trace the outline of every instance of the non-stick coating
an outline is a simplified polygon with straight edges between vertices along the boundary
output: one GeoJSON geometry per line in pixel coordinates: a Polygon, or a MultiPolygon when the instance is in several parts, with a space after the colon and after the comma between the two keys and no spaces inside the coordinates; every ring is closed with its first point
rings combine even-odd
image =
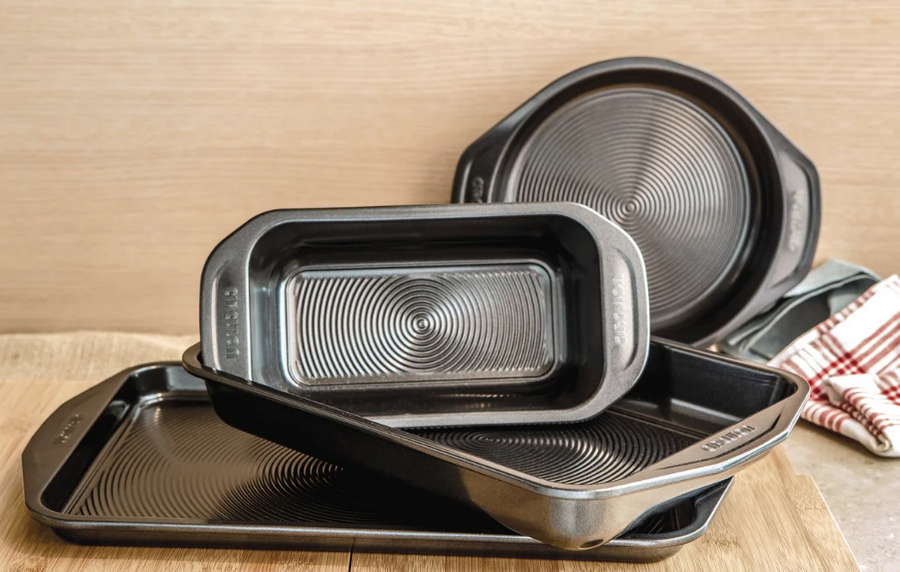
{"type": "Polygon", "coordinates": [[[457,166],[453,194],[454,202],[499,203],[566,200],[591,206],[626,230],[642,250],[648,274],[652,334],[706,348],[768,307],[802,280],[812,266],[821,216],[819,180],[814,164],[748,101],[729,85],[706,72],[666,59],[636,57],[602,61],[573,71],[548,84],[466,148],[457,166]]]}
{"type": "MultiPolygon", "coordinates": [[[[146,518],[168,520],[209,520],[235,522],[277,522],[325,525],[413,526],[421,530],[472,531],[509,534],[506,529],[486,517],[440,504],[441,518],[434,518],[420,503],[383,491],[377,495],[362,481],[337,466],[230,427],[218,418],[207,400],[183,399],[174,394],[159,401],[138,404],[73,494],[63,511],[69,514],[98,517],[146,518]]],[[[550,453],[555,430],[547,428],[544,439],[523,439],[515,434],[502,439],[463,430],[447,430],[434,437],[455,442],[483,442],[482,450],[508,449],[505,456],[529,463],[528,446],[541,446],[550,453]]],[[[676,526],[672,511],[663,511],[641,524],[632,534],[650,534],[668,532],[676,526]]],[[[580,450],[579,439],[590,440],[569,431],[561,433],[560,442],[580,450]]]]}
{"type": "Polygon", "coordinates": [[[751,206],[751,191],[744,162],[732,139],[719,122],[685,96],[656,87],[626,86],[596,90],[582,95],[561,106],[540,122],[526,139],[510,173],[510,189],[521,202],[570,201],[586,204],[620,225],[640,246],[648,272],[651,318],[654,328],[664,328],[708,308],[730,276],[747,239],[751,206]]]}
{"type": "Polygon", "coordinates": [[[371,480],[365,481],[332,464],[234,429],[218,418],[207,400],[184,399],[173,393],[159,401],[138,404],[82,481],[64,508],[67,514],[95,517],[148,518],[171,521],[196,520],[303,523],[315,525],[395,525],[434,529],[456,530],[466,526],[472,530],[506,532],[504,528],[486,518],[445,505],[439,507],[444,517],[439,523],[420,510],[422,499],[417,499],[414,511],[389,494],[369,494],[371,480]]]}
{"type": "Polygon", "coordinates": [[[469,428],[465,429],[417,431],[421,435],[516,470],[554,482],[576,485],[589,485],[616,481],[634,473],[686,447],[699,438],[636,419],[614,411],[607,412],[582,423],[536,427],[469,428]]]}
{"type": "Polygon", "coordinates": [[[96,474],[72,500],[67,512],[92,516],[141,517],[176,519],[204,518],[259,521],[376,523],[380,517],[360,499],[354,504],[346,502],[345,497],[352,494],[342,482],[342,470],[336,466],[237,431],[220,421],[207,403],[163,401],[140,409],[121,433],[96,474]]]}
{"type": "Polygon", "coordinates": [[[403,382],[426,383],[434,379],[524,378],[540,376],[552,368],[555,357],[552,274],[539,264],[492,264],[479,266],[369,269],[300,272],[286,286],[290,300],[286,320],[290,323],[288,355],[294,378],[307,385],[403,382]]]}

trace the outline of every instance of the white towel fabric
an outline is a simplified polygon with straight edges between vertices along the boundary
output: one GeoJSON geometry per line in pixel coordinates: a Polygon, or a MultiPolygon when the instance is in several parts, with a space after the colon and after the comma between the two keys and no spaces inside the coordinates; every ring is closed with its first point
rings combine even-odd
{"type": "Polygon", "coordinates": [[[894,275],[878,283],[837,314],[800,337],[771,360],[770,365],[796,373],[808,381],[811,387],[811,396],[802,414],[803,419],[858,441],[875,454],[887,457],[900,457],[900,278],[894,275]]]}

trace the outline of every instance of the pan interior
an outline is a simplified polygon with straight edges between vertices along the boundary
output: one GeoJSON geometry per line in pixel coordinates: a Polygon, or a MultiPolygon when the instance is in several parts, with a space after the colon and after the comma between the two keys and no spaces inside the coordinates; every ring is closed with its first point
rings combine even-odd
{"type": "Polygon", "coordinates": [[[411,267],[321,269],[300,271],[285,283],[285,312],[288,358],[292,377],[298,384],[317,385],[465,379],[535,378],[550,371],[556,356],[554,273],[538,262],[479,265],[418,265],[411,267]]]}
{"type": "Polygon", "coordinates": [[[751,188],[745,163],[729,132],[710,113],[682,94],[643,85],[619,85],[581,94],[557,108],[537,123],[525,137],[509,173],[506,199],[525,202],[572,201],[588,205],[618,224],[633,237],[643,253],[648,275],[651,315],[654,331],[671,326],[710,309],[719,300],[741,269],[740,259],[748,240],[752,207],[751,188]]]}
{"type": "Polygon", "coordinates": [[[785,397],[794,391],[786,382],[773,374],[704,356],[697,356],[676,348],[652,343],[646,369],[633,389],[609,409],[590,419],[576,423],[540,426],[477,427],[454,429],[417,429],[412,432],[514,470],[555,483],[570,485],[597,485],[621,480],[725,428],[735,424],[785,397]]]}
{"type": "MultiPolygon", "coordinates": [[[[412,501],[411,491],[386,487],[376,489],[369,475],[356,473],[228,426],[216,415],[199,381],[190,380],[193,391],[166,391],[143,397],[139,397],[86,471],[80,475],[61,475],[73,488],[61,511],[90,518],[137,518],[159,523],[209,522],[218,524],[247,523],[358,527],[371,529],[386,528],[508,535],[513,534],[489,518],[423,494],[412,501]]],[[[655,514],[633,530],[632,534],[662,534],[677,530],[692,518],[689,500],[678,506],[655,514]]],[[[149,374],[160,378],[161,369],[149,374]]]]}
{"type": "Polygon", "coordinates": [[[419,433],[426,437],[521,472],[556,483],[575,485],[595,485],[620,480],[688,446],[704,435],[672,426],[657,425],[616,411],[608,411],[590,420],[580,423],[529,428],[516,427],[478,428],[452,430],[431,430],[419,433]]]}
{"type": "Polygon", "coordinates": [[[63,509],[63,513],[98,518],[143,518],[163,522],[208,521],[218,523],[274,523],[368,527],[387,524],[424,530],[473,530],[483,532],[507,533],[506,529],[484,517],[429,497],[418,498],[410,505],[387,488],[374,495],[371,480],[337,466],[230,427],[218,418],[206,396],[172,393],[139,400],[76,487],[63,509]],[[446,517],[441,523],[429,516],[430,509],[446,517]]]}
{"type": "Polygon", "coordinates": [[[251,378],[286,393],[315,396],[318,401],[365,416],[452,414],[479,411],[550,411],[574,407],[592,398],[603,383],[606,352],[602,310],[603,277],[600,246],[588,226],[569,216],[552,212],[521,216],[450,216],[434,218],[371,218],[343,221],[309,219],[278,225],[265,232],[254,245],[248,262],[250,331],[253,354],[251,378]]]}

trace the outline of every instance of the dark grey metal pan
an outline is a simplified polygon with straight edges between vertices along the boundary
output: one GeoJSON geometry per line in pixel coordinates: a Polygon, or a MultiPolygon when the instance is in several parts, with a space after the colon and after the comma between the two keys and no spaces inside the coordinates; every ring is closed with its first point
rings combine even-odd
{"type": "Polygon", "coordinates": [[[396,427],[575,421],[591,417],[623,395],[635,382],[646,360],[649,332],[648,304],[643,260],[633,241],[623,231],[588,208],[572,203],[548,203],[529,205],[444,205],[348,209],[275,211],[255,217],[224,240],[209,257],[202,276],[200,326],[204,357],[211,368],[294,395],[306,396],[396,427]]]}
{"type": "Polygon", "coordinates": [[[508,530],[483,515],[447,506],[436,499],[417,499],[413,504],[406,489],[380,489],[349,471],[229,427],[214,414],[203,381],[186,373],[179,363],[140,366],[121,373],[63,404],[35,433],[22,455],[26,506],[34,518],[52,527],[61,537],[81,543],[278,548],[372,552],[402,552],[602,560],[655,561],[674,554],[681,546],[703,535],[731,482],[714,487],[653,515],[607,545],[583,553],[564,552],[508,530]]]}
{"type": "Polygon", "coordinates": [[[653,334],[701,346],[710,345],[769,306],[800,281],[811,267],[820,225],[820,184],[814,165],[752,105],[726,83],[699,70],[670,61],[652,58],[623,58],[587,66],[554,81],[489,130],[463,153],[457,168],[452,199],[457,202],[575,201],[590,206],[624,228],[640,246],[647,266],[653,334]]]}
{"type": "Polygon", "coordinates": [[[704,487],[726,479],[785,439],[792,429],[809,394],[809,384],[792,374],[660,340],[652,342],[647,366],[637,385],[615,406],[587,421],[556,426],[518,425],[451,430],[429,429],[400,431],[304,398],[300,398],[209,369],[201,364],[198,345],[186,351],[183,361],[187,371],[207,379],[212,402],[218,415],[230,425],[281,444],[345,466],[362,469],[454,499],[481,510],[517,532],[564,549],[588,549],[612,540],[640,518],[704,487]]]}

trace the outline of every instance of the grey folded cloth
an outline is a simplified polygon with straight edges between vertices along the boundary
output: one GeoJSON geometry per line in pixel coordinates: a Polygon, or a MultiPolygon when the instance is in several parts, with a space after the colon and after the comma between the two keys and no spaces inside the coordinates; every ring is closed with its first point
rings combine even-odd
{"type": "Polygon", "coordinates": [[[803,281],[785,295],[770,309],[734,331],[718,344],[719,351],[741,358],[766,363],[797,338],[838,312],[881,279],[865,268],[832,258],[812,270],[803,281]]]}

